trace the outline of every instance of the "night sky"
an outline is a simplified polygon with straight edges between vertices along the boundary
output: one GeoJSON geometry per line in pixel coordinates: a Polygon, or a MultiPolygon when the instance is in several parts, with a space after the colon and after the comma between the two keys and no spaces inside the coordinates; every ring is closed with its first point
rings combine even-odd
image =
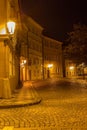
{"type": "Polygon", "coordinates": [[[72,30],[72,25],[77,23],[86,24],[87,26],[87,2],[83,0],[21,0],[22,11],[26,14],[30,16],[38,23],[44,28],[44,34],[53,38],[60,41],[65,41],[65,40],[67,37],[67,32],[73,31],[72,30]]]}

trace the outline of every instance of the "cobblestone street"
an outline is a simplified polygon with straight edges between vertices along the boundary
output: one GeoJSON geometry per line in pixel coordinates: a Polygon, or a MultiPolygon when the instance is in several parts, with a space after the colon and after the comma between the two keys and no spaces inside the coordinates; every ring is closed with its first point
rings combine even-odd
{"type": "MultiPolygon", "coordinates": [[[[2,129],[6,126],[14,126],[14,130],[16,130],[19,128],[27,128],[25,129],[29,128],[29,130],[72,130],[70,129],[75,130],[87,130],[87,85],[85,84],[76,83],[75,81],[68,82],[68,81],[59,80],[58,82],[52,81],[49,85],[45,85],[45,87],[41,86],[41,83],[40,85],[41,87],[36,88],[37,91],[39,95],[42,99],[41,103],[34,105],[22,107],[15,108],[1,109],[0,110],[0,129],[2,129]]],[[[37,82],[35,87],[39,86],[37,82]]]]}

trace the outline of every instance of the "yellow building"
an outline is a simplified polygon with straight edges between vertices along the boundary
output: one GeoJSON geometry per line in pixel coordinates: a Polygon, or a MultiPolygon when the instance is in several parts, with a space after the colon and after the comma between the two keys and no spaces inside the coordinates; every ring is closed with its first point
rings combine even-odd
{"type": "Polygon", "coordinates": [[[65,73],[66,77],[71,78],[76,78],[77,74],[77,68],[75,62],[74,64],[72,60],[65,60],[65,73]]]}
{"type": "Polygon", "coordinates": [[[32,80],[45,79],[53,77],[61,77],[63,76],[62,71],[62,42],[57,41],[51,38],[49,38],[43,35],[42,30],[43,32],[43,28],[30,17],[25,15],[22,15],[22,21],[23,25],[22,26],[24,31],[23,32],[23,39],[21,45],[20,62],[20,80],[23,81],[32,80]]]}
{"type": "Polygon", "coordinates": [[[42,63],[42,32],[43,28],[36,22],[30,17],[25,15],[23,15],[22,18],[23,26],[22,26],[25,31],[24,33],[25,33],[24,39],[25,39],[27,40],[23,40],[22,44],[21,45],[20,62],[20,79],[21,81],[32,80],[42,79],[42,65],[41,67],[42,63]]]}
{"type": "Polygon", "coordinates": [[[17,43],[16,38],[16,33],[15,24],[16,22],[16,25],[19,20],[19,15],[18,0],[0,0],[0,98],[11,98],[11,93],[16,87],[18,83],[19,73],[18,68],[19,70],[18,65],[19,67],[18,60],[18,56],[17,58],[15,48],[17,43]],[[14,28],[15,30],[15,35],[14,32],[14,28]]]}
{"type": "Polygon", "coordinates": [[[62,77],[63,76],[62,67],[62,42],[57,41],[51,38],[44,36],[43,37],[43,55],[42,53],[43,59],[43,63],[42,61],[43,65],[42,63],[43,67],[43,78],[46,78],[44,79],[49,78],[62,77]]]}
{"type": "Polygon", "coordinates": [[[54,77],[62,77],[62,43],[51,38],[44,36],[43,35],[42,30],[43,32],[43,27],[42,27],[30,17],[29,17],[25,15],[24,14],[20,15],[19,6],[18,0],[0,0],[0,98],[11,98],[12,91],[17,87],[19,79],[19,75],[21,81],[33,80],[44,79],[54,77]],[[21,27],[21,23],[22,21],[22,25],[21,27]],[[20,18],[21,15],[21,20],[20,18]]]}

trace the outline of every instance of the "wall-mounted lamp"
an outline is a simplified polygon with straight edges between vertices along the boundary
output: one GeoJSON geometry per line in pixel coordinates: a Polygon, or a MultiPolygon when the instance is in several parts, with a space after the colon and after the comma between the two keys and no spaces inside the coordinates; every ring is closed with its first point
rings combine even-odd
{"type": "Polygon", "coordinates": [[[74,70],[74,66],[70,66],[69,68],[70,70],[74,70]]]}
{"type": "Polygon", "coordinates": [[[7,22],[7,30],[9,34],[14,34],[15,28],[15,22],[11,21],[7,22]]]}
{"type": "Polygon", "coordinates": [[[12,41],[14,35],[13,35],[15,31],[15,24],[16,26],[15,22],[11,21],[10,21],[6,23],[6,34],[5,35],[6,37],[4,41],[5,45],[9,43],[10,39],[12,41]]]}
{"type": "Polygon", "coordinates": [[[52,68],[53,66],[53,64],[48,64],[48,68],[52,68]]]}
{"type": "Polygon", "coordinates": [[[53,66],[53,64],[48,64],[47,67],[48,68],[47,73],[47,78],[50,78],[50,70],[53,66]]]}
{"type": "Polygon", "coordinates": [[[26,60],[22,60],[20,64],[21,67],[25,67],[23,66],[28,62],[26,60]]]}

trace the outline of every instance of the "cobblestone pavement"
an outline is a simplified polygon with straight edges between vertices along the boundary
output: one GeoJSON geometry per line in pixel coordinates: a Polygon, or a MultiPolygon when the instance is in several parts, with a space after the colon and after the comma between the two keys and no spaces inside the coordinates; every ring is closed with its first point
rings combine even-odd
{"type": "MultiPolygon", "coordinates": [[[[24,130],[87,130],[87,89],[86,85],[77,83],[72,81],[70,82],[69,82],[61,80],[57,82],[53,81],[49,85],[45,85],[45,87],[38,87],[37,90],[39,94],[42,98],[42,102],[39,104],[31,106],[27,106],[18,108],[0,109],[0,129],[4,128],[6,126],[14,126],[15,129],[13,130],[18,130],[18,128],[20,128],[24,130]]],[[[39,84],[36,84],[36,88],[38,85],[39,84]]]]}

